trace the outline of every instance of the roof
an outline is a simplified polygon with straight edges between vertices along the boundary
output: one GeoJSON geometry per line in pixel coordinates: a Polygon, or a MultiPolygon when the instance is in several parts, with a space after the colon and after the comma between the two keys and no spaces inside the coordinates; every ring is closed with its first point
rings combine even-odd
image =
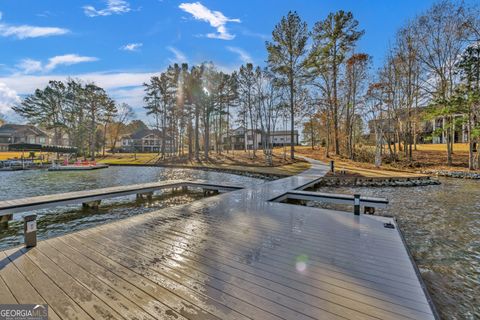
{"type": "Polygon", "coordinates": [[[10,144],[9,147],[9,151],[37,151],[48,152],[69,153],[75,153],[79,150],[75,147],[59,146],[46,145],[36,144],[22,143],[19,143],[15,144],[10,144]]]}
{"type": "Polygon", "coordinates": [[[160,130],[154,129],[141,129],[129,135],[124,137],[125,138],[132,139],[134,140],[141,139],[149,135],[154,134],[158,136],[160,136],[161,132],[160,130]]]}
{"type": "Polygon", "coordinates": [[[32,125],[12,124],[4,124],[4,125],[0,127],[0,134],[10,134],[8,135],[17,134],[24,134],[29,132],[40,136],[48,136],[48,134],[42,130],[32,125]]]}
{"type": "MultiPolygon", "coordinates": [[[[282,130],[280,131],[271,131],[270,133],[271,137],[273,135],[290,135],[290,130],[282,130]]],[[[242,126],[231,131],[231,135],[242,135],[245,133],[243,132],[244,128],[242,126]]],[[[300,134],[298,132],[298,130],[294,130],[294,134],[296,135],[300,134]]],[[[259,129],[254,130],[258,133],[259,133],[263,132],[259,129]]],[[[251,134],[252,130],[250,129],[248,129],[247,133],[250,134],[251,134]]]]}
{"type": "MultiPolygon", "coordinates": [[[[272,131],[271,130],[270,135],[290,135],[291,131],[289,130],[284,130],[282,131],[272,131]]],[[[294,130],[294,134],[297,135],[298,135],[298,130],[294,130]]]]}

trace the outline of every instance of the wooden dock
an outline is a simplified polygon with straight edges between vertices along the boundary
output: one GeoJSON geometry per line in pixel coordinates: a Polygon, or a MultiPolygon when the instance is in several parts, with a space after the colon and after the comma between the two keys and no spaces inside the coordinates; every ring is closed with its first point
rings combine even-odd
{"type": "Polygon", "coordinates": [[[398,230],[384,228],[384,222],[396,223],[393,219],[366,215],[355,216],[351,213],[296,206],[269,201],[293,189],[300,190],[329,169],[316,163],[312,169],[303,174],[196,201],[190,204],[160,210],[40,242],[34,249],[16,248],[0,253],[0,303],[48,303],[50,319],[435,319],[434,312],[429,302],[398,230]]]}
{"type": "Polygon", "coordinates": [[[14,213],[23,212],[71,204],[86,204],[100,201],[104,199],[112,198],[136,194],[140,196],[145,195],[151,196],[153,192],[164,189],[193,188],[200,188],[204,190],[209,190],[221,192],[235,191],[243,188],[243,186],[239,186],[210,183],[206,181],[198,180],[193,181],[183,180],[169,180],[164,181],[104,188],[64,193],[24,198],[16,200],[8,200],[0,201],[0,217],[6,215],[11,215],[14,213]]]}

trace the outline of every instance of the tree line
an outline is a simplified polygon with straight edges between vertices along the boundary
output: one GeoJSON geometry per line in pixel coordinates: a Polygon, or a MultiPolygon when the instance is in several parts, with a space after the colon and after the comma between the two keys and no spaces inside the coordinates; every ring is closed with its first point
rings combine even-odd
{"type": "MultiPolygon", "coordinates": [[[[153,77],[145,85],[145,101],[147,113],[153,116],[155,125],[162,133],[162,146],[166,146],[169,138],[180,154],[188,150],[188,157],[199,157],[199,151],[203,149],[206,159],[211,149],[221,154],[223,149],[230,149],[224,138],[229,136],[232,120],[245,129],[263,132],[261,144],[266,163],[271,163],[272,145],[270,134],[279,127],[289,127],[291,142],[295,141],[295,129],[304,118],[325,110],[333,133],[332,137],[334,152],[340,154],[343,103],[342,96],[345,90],[347,109],[346,126],[349,138],[350,150],[353,150],[353,139],[357,118],[356,107],[370,59],[368,55],[354,52],[355,45],[364,32],[359,30],[358,23],[349,12],[339,11],[329,14],[327,18],[316,23],[311,31],[296,12],[289,12],[274,28],[271,41],[266,42],[268,57],[267,66],[262,68],[249,63],[229,74],[217,70],[212,62],[190,67],[186,64],[169,66],[165,72],[153,77]],[[343,65],[349,65],[346,69],[347,85],[342,81],[343,65]],[[185,141],[188,148],[182,148],[185,141]]],[[[256,156],[257,135],[252,135],[253,143],[252,157],[256,156]]],[[[294,142],[290,144],[290,158],[294,158],[294,142]]],[[[247,131],[245,131],[244,145],[247,150],[247,131]]],[[[165,150],[161,150],[162,158],[166,155],[165,150]]]]}
{"type": "Polygon", "coordinates": [[[78,80],[71,79],[65,82],[59,81],[50,81],[44,89],[38,89],[32,94],[23,99],[21,103],[12,107],[13,110],[25,118],[30,122],[52,132],[52,145],[67,145],[77,147],[79,154],[95,158],[95,153],[102,149],[104,154],[108,143],[115,143],[121,133],[120,128],[133,114],[131,107],[125,104],[117,105],[104,89],[92,83],[84,83],[78,80]],[[114,140],[108,141],[107,136],[114,140]]]}
{"type": "Polygon", "coordinates": [[[447,148],[446,163],[451,166],[455,136],[461,135],[465,127],[469,144],[469,169],[476,169],[480,167],[480,151],[478,147],[480,136],[480,105],[479,94],[480,62],[480,24],[478,7],[469,7],[464,2],[441,1],[409,21],[398,31],[385,59],[383,66],[373,75],[364,94],[365,112],[370,120],[375,134],[376,162],[378,166],[381,162],[383,152],[392,161],[397,161],[400,155],[409,161],[413,161],[412,155],[419,141],[425,142],[435,137],[441,137],[447,148]],[[433,129],[432,134],[420,140],[420,135],[433,129]]]}
{"type": "MultiPolygon", "coordinates": [[[[480,162],[480,148],[475,148],[480,141],[479,85],[480,79],[480,26],[477,7],[469,7],[463,3],[442,0],[404,25],[397,33],[384,59],[384,64],[377,70],[372,70],[372,56],[358,50],[358,43],[365,33],[351,12],[342,11],[332,12],[310,28],[295,11],[288,12],[273,29],[271,40],[266,41],[267,65],[262,67],[247,63],[232,72],[221,71],[211,62],[190,66],[186,64],[173,64],[144,83],[144,107],[149,125],[159,131],[161,143],[159,153],[162,158],[173,156],[208,159],[211,152],[221,153],[232,149],[231,129],[236,126],[244,127],[244,149],[256,158],[260,151],[266,163],[272,163],[272,146],[271,133],[280,128],[289,128],[290,141],[294,141],[295,129],[302,126],[304,141],[312,146],[323,145],[327,158],[330,153],[355,159],[361,150],[359,143],[368,143],[364,134],[367,126],[374,132],[375,161],[378,166],[385,157],[395,162],[401,154],[412,162],[412,155],[424,127],[425,120],[434,120],[441,115],[446,125],[432,133],[446,138],[448,148],[447,163],[451,164],[455,133],[460,126],[466,126],[470,143],[470,168],[478,167],[480,162]],[[247,148],[247,140],[254,140],[252,151],[247,148]],[[259,144],[256,135],[248,132],[262,132],[259,144]]],[[[52,130],[56,140],[66,136],[69,142],[91,156],[108,145],[115,146],[132,114],[130,106],[116,104],[103,89],[93,84],[70,80],[65,83],[52,80],[47,87],[25,98],[14,110],[31,122],[52,130]]],[[[295,146],[291,142],[290,157],[294,158],[295,146]]]]}

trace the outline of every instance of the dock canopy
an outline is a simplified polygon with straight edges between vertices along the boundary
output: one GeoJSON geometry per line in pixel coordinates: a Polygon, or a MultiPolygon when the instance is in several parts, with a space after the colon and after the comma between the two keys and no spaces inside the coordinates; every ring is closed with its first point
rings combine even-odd
{"type": "Polygon", "coordinates": [[[67,153],[77,153],[78,149],[76,147],[62,146],[44,145],[38,144],[19,143],[15,144],[11,144],[8,146],[9,150],[10,151],[33,151],[46,152],[67,153]]]}

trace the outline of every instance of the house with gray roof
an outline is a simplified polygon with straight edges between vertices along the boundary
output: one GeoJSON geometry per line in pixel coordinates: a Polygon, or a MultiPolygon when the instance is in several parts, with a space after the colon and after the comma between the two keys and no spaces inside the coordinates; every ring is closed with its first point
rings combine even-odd
{"type": "Polygon", "coordinates": [[[0,151],[8,151],[8,146],[11,144],[23,143],[34,144],[38,144],[45,145],[50,144],[50,138],[48,133],[32,125],[12,124],[5,124],[0,127],[0,151]]]}

